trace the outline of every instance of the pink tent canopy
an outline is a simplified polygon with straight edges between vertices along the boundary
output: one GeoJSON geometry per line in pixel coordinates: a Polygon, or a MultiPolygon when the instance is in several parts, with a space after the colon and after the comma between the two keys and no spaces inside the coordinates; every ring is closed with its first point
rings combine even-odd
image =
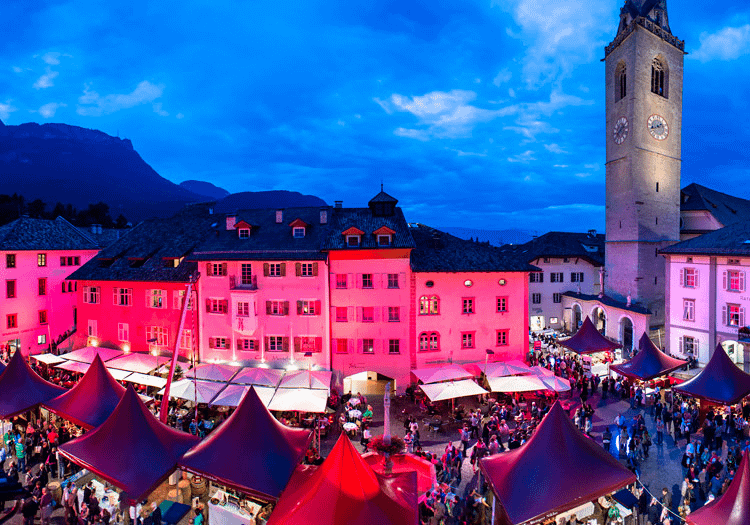
{"type": "Polygon", "coordinates": [[[616,365],[611,365],[610,369],[621,375],[645,381],[667,374],[685,365],[686,361],[680,360],[669,356],[657,348],[645,332],[639,342],[639,353],[633,358],[627,362],[616,365]]]}
{"type": "Polygon", "coordinates": [[[560,403],[556,402],[540,423],[530,440],[519,448],[507,453],[485,458],[480,461],[480,467],[497,498],[499,517],[497,524],[510,525],[557,514],[616,491],[621,488],[634,482],[636,477],[598,444],[580,432],[566,414],[560,403]],[[571,476],[571,472],[586,472],[585,476],[571,476]]]}
{"type": "Polygon", "coordinates": [[[120,402],[103,424],[80,437],[61,445],[59,449],[62,455],[125,491],[133,501],[138,501],[150,493],[177,468],[178,462],[187,451],[198,442],[199,438],[164,425],[146,408],[131,385],[127,389],[120,402]]]}
{"type": "Polygon", "coordinates": [[[107,361],[123,355],[123,350],[101,347],[87,346],[59,356],[63,359],[90,364],[91,364],[96,356],[100,357],[103,361],[107,361]]]}
{"type": "Polygon", "coordinates": [[[110,416],[125,393],[125,388],[115,380],[106,368],[100,356],[96,355],[88,370],[78,383],[69,391],[49,401],[42,403],[45,408],[89,430],[100,425],[110,416]]]}
{"type": "Polygon", "coordinates": [[[0,418],[8,419],[14,416],[34,408],[40,404],[60,395],[67,390],[48,382],[43,379],[31,369],[20,351],[16,351],[11,358],[7,366],[0,376],[0,418]]]}
{"type": "Polygon", "coordinates": [[[417,476],[415,472],[406,472],[387,475],[378,474],[367,464],[343,432],[331,452],[320,467],[303,465],[297,468],[268,521],[268,525],[307,525],[314,523],[321,525],[418,525],[417,488],[417,476]]]}
{"type": "MultiPolygon", "coordinates": [[[[395,454],[391,456],[392,464],[392,473],[416,471],[417,475],[417,490],[418,495],[423,494],[430,490],[437,485],[435,466],[428,460],[412,454],[395,454]]],[[[385,457],[377,452],[370,452],[362,455],[362,457],[369,466],[378,474],[385,474],[385,457]]]]}
{"type": "Polygon", "coordinates": [[[687,395],[724,405],[732,405],[738,402],[744,397],[750,394],[750,374],[745,373],[735,365],[724,350],[720,343],[716,348],[710,360],[701,372],[690,380],[673,387],[674,390],[687,395]]]}
{"type": "Polygon", "coordinates": [[[304,455],[312,435],[310,430],[288,428],[274,418],[251,386],[233,414],[219,428],[186,454],[179,465],[189,471],[265,500],[272,500],[278,498],[304,455]]]}
{"type": "Polygon", "coordinates": [[[587,315],[576,334],[565,340],[559,341],[559,344],[579,354],[586,354],[604,351],[611,351],[622,346],[618,343],[611,341],[599,333],[587,315]]]}
{"type": "Polygon", "coordinates": [[[689,514],[686,520],[689,525],[745,525],[750,523],[750,460],[746,451],[735,475],[726,492],[714,501],[689,514]]]}

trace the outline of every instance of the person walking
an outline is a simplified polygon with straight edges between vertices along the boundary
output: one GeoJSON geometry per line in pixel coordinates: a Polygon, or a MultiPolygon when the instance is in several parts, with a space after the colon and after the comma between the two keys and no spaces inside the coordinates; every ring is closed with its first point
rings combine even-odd
{"type": "Polygon", "coordinates": [[[656,444],[659,446],[663,445],[663,435],[665,428],[665,424],[660,417],[657,416],[656,421],[656,444]]]}
{"type": "Polygon", "coordinates": [[[470,432],[467,424],[465,424],[459,432],[460,434],[460,438],[462,447],[462,451],[465,455],[469,446],[470,438],[470,432]]]}

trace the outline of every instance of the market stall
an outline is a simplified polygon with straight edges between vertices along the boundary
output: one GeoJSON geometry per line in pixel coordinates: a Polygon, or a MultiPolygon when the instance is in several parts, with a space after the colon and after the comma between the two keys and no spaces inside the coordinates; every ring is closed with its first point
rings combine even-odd
{"type": "Polygon", "coordinates": [[[112,359],[107,362],[107,367],[132,372],[136,372],[144,374],[148,374],[156,369],[165,363],[165,359],[150,354],[140,353],[130,353],[112,359]]]}
{"type": "Polygon", "coordinates": [[[659,350],[645,332],[639,340],[639,351],[635,357],[623,363],[610,366],[610,370],[627,377],[642,381],[647,381],[665,375],[686,365],[687,361],[674,358],[659,350]]]}
{"type": "Polygon", "coordinates": [[[45,402],[58,396],[66,391],[64,388],[51,384],[43,379],[31,369],[20,351],[16,351],[11,358],[7,366],[0,376],[0,418],[7,419],[32,409],[45,402]]]}
{"type": "Polygon", "coordinates": [[[252,368],[248,367],[241,370],[231,379],[230,383],[235,384],[263,386],[265,387],[276,388],[284,374],[283,370],[266,368],[252,368]]]}
{"type": "Polygon", "coordinates": [[[196,366],[196,367],[186,371],[183,378],[190,379],[198,379],[228,383],[235,375],[239,371],[239,367],[223,364],[218,364],[210,363],[196,366]]]}
{"type": "Polygon", "coordinates": [[[465,365],[466,369],[471,371],[476,375],[484,374],[489,377],[500,377],[531,374],[531,368],[523,362],[516,360],[504,362],[476,363],[465,365]]]}
{"type": "Polygon", "coordinates": [[[718,344],[713,354],[703,370],[690,380],[673,387],[673,391],[721,405],[732,405],[737,403],[750,393],[750,375],[741,370],[726,353],[722,345],[718,344]]]}
{"type": "Polygon", "coordinates": [[[269,410],[276,411],[290,411],[314,413],[325,413],[327,404],[328,394],[326,390],[299,388],[278,388],[275,393],[268,406],[269,410]]]}
{"type": "Polygon", "coordinates": [[[447,381],[454,381],[466,379],[470,379],[474,376],[461,366],[453,364],[449,364],[431,368],[413,369],[411,372],[414,377],[426,384],[447,381]]]}
{"type": "Polygon", "coordinates": [[[60,358],[65,360],[91,364],[97,355],[105,362],[123,355],[122,351],[118,349],[100,347],[88,346],[61,355],[60,358]]]}
{"type": "Polygon", "coordinates": [[[307,389],[324,390],[329,391],[332,377],[332,372],[328,371],[319,371],[299,370],[301,371],[288,372],[282,377],[278,388],[292,389],[296,388],[307,389]]]}
{"type": "Polygon", "coordinates": [[[61,357],[53,354],[47,353],[41,354],[31,355],[30,358],[34,359],[39,362],[49,366],[60,363],[66,361],[61,357]]]}
{"type": "MultiPolygon", "coordinates": [[[[183,379],[172,383],[169,395],[173,398],[178,398],[194,402],[198,404],[209,404],[217,394],[227,386],[226,383],[219,383],[210,381],[187,379],[183,379]]],[[[157,394],[164,395],[166,389],[162,388],[157,394]]]]}
{"type": "Polygon", "coordinates": [[[523,392],[547,390],[549,388],[540,377],[532,374],[527,376],[488,377],[487,381],[492,392],[501,392],[506,393],[523,392]]]}
{"type": "MultiPolygon", "coordinates": [[[[220,406],[235,407],[239,405],[243,397],[250,389],[252,385],[230,384],[210,402],[210,406],[220,406]]],[[[275,393],[275,388],[259,386],[253,386],[258,396],[266,407],[269,405],[275,393]]]]}
{"type": "Polygon", "coordinates": [[[581,354],[589,354],[598,352],[613,351],[618,348],[622,348],[622,345],[607,338],[600,333],[587,315],[581,326],[574,336],[564,340],[559,340],[559,344],[565,347],[569,350],[581,354]]]}
{"type": "Polygon", "coordinates": [[[688,525],[747,525],[750,521],[750,465],[749,452],[745,451],[741,462],[726,492],[717,499],[689,514],[686,521],[688,525]]]}

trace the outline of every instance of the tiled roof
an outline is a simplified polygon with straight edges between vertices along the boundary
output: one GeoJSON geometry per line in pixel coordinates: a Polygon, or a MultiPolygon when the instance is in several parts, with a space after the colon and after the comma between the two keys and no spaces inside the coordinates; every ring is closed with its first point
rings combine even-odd
{"type": "Polygon", "coordinates": [[[370,208],[336,208],[332,209],[328,234],[321,246],[324,250],[339,249],[354,250],[383,248],[378,246],[377,236],[372,233],[385,225],[395,232],[390,248],[414,248],[414,243],[401,208],[395,207],[393,216],[375,216],[370,208]],[[364,232],[360,246],[356,248],[347,247],[345,237],[341,234],[352,226],[364,232]]]}
{"type": "Polygon", "coordinates": [[[396,204],[398,200],[381,190],[378,194],[371,199],[368,204],[372,203],[385,202],[396,204]]]}
{"type": "Polygon", "coordinates": [[[595,266],[604,266],[605,234],[598,234],[567,232],[549,232],[521,245],[507,245],[500,248],[504,253],[515,254],[530,262],[542,257],[571,258],[582,258],[589,261],[595,266]]]}
{"type": "Polygon", "coordinates": [[[171,218],[144,221],[131,229],[117,241],[103,250],[94,258],[71,274],[69,280],[140,281],[147,282],[151,281],[184,282],[191,280],[197,269],[197,263],[184,260],[176,267],[168,267],[165,259],[177,259],[185,256],[214,228],[218,227],[223,218],[209,213],[209,206],[205,204],[189,205],[171,218]]]}
{"type": "Polygon", "coordinates": [[[106,228],[101,230],[101,233],[97,232],[96,233],[92,232],[90,227],[77,227],[77,229],[94,241],[100,249],[106,248],[117,240],[129,230],[123,229],[106,228]]]}
{"type": "Polygon", "coordinates": [[[750,220],[750,200],[745,199],[733,196],[707,188],[696,183],[692,183],[681,190],[681,211],[708,211],[724,226],[740,221],[746,220],[750,220]]]}
{"type": "Polygon", "coordinates": [[[518,272],[539,271],[536,267],[530,265],[525,259],[514,254],[504,253],[498,248],[485,243],[479,243],[462,239],[421,224],[411,225],[410,232],[417,246],[411,253],[411,267],[414,272],[482,272],[499,271],[518,272]]]}
{"type": "Polygon", "coordinates": [[[326,254],[320,251],[321,244],[328,234],[330,228],[328,224],[320,224],[320,209],[326,210],[330,217],[330,209],[318,207],[284,208],[282,223],[276,223],[276,209],[260,209],[244,210],[230,214],[236,216],[237,222],[243,221],[252,225],[249,238],[240,239],[236,230],[226,230],[226,215],[215,216],[219,224],[215,232],[205,237],[196,247],[189,259],[193,261],[212,260],[325,260],[326,254]],[[301,238],[294,238],[292,225],[298,218],[307,224],[305,236],[301,238]]]}
{"type": "Polygon", "coordinates": [[[569,291],[562,294],[564,296],[579,299],[583,301],[596,301],[606,306],[611,306],[620,309],[642,314],[650,315],[651,311],[647,308],[636,303],[631,303],[630,307],[624,302],[622,302],[605,295],[601,298],[597,295],[585,294],[581,294],[569,291]]]}
{"type": "Polygon", "coordinates": [[[750,255],[750,219],[740,222],[736,222],[717,230],[703,234],[697,237],[678,243],[659,251],[663,254],[690,254],[721,255],[739,255],[746,256],[750,255]]]}
{"type": "Polygon", "coordinates": [[[90,237],[82,233],[66,220],[60,217],[54,220],[38,219],[22,217],[12,222],[0,227],[0,249],[5,251],[12,250],[95,250],[99,247],[90,237]]]}

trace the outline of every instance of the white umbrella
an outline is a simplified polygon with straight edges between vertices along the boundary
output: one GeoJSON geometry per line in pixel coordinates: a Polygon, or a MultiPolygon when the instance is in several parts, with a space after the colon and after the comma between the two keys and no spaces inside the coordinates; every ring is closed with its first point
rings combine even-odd
{"type": "Polygon", "coordinates": [[[139,373],[131,373],[125,377],[125,381],[138,384],[159,388],[163,388],[167,383],[167,379],[157,376],[139,373]]]}
{"type": "Polygon", "coordinates": [[[324,371],[316,371],[300,370],[286,373],[279,384],[279,388],[292,388],[329,390],[332,376],[332,372],[324,371]]]}
{"type": "Polygon", "coordinates": [[[88,346],[59,356],[64,359],[91,364],[96,356],[99,355],[103,361],[107,361],[123,355],[122,350],[108,348],[88,346]]]}
{"type": "Polygon", "coordinates": [[[109,373],[111,374],[113,378],[119,381],[124,380],[124,379],[132,374],[133,373],[129,371],[110,368],[108,368],[109,373]]]}
{"type": "Polygon", "coordinates": [[[293,411],[319,413],[325,412],[328,395],[327,391],[319,389],[293,388],[279,388],[268,406],[269,410],[280,411],[293,411]]]}
{"type": "Polygon", "coordinates": [[[420,387],[432,402],[475,395],[485,394],[488,392],[472,380],[462,380],[456,381],[444,382],[420,385],[420,387]]]}
{"type": "Polygon", "coordinates": [[[69,371],[83,374],[87,371],[91,364],[74,361],[66,361],[55,365],[55,368],[58,368],[69,371]]]}
{"type": "MultiPolygon", "coordinates": [[[[183,379],[172,383],[170,390],[170,397],[178,398],[201,403],[210,403],[217,394],[227,386],[226,383],[221,383],[208,381],[187,379],[183,379]]],[[[164,395],[166,389],[162,388],[157,394],[164,395]]]]}
{"type": "Polygon", "coordinates": [[[536,365],[530,368],[531,373],[537,376],[542,377],[553,376],[555,375],[553,371],[541,366],[536,365]]]}
{"type": "Polygon", "coordinates": [[[512,361],[508,362],[503,362],[487,363],[486,372],[487,377],[502,377],[526,374],[532,373],[530,367],[519,361],[512,361]]]}
{"type": "MultiPolygon", "coordinates": [[[[156,369],[159,365],[158,360],[159,358],[150,354],[138,353],[129,353],[113,359],[107,363],[107,368],[113,368],[146,374],[156,369]]],[[[166,358],[161,358],[163,364],[166,358]]]]}
{"type": "Polygon", "coordinates": [[[184,378],[194,378],[215,381],[227,382],[236,374],[239,369],[238,367],[222,364],[202,364],[186,372],[184,378]]]}
{"type": "Polygon", "coordinates": [[[554,376],[549,376],[541,377],[542,382],[547,386],[549,390],[552,390],[556,392],[560,392],[569,391],[571,388],[568,380],[552,375],[554,376]]]}
{"type": "Polygon", "coordinates": [[[39,362],[49,365],[60,363],[66,360],[54,354],[46,353],[43,354],[31,355],[30,357],[37,360],[39,362]]]}
{"type": "Polygon", "coordinates": [[[278,369],[256,368],[244,368],[237,373],[231,380],[230,383],[236,384],[264,386],[275,388],[279,383],[283,374],[283,371],[278,369]]]}
{"type": "Polygon", "coordinates": [[[447,381],[453,381],[472,378],[472,374],[459,365],[451,364],[430,368],[414,369],[411,371],[413,375],[426,384],[447,381]]]}
{"type": "Polygon", "coordinates": [[[490,377],[488,380],[491,392],[519,392],[545,390],[550,389],[538,376],[529,376],[490,377]]]}
{"type": "MultiPolygon", "coordinates": [[[[235,407],[239,405],[243,397],[251,387],[250,385],[244,385],[230,384],[215,397],[211,403],[212,406],[228,406],[235,407]]],[[[275,393],[275,389],[273,388],[258,386],[254,386],[256,392],[264,405],[268,406],[275,393]]]]}

